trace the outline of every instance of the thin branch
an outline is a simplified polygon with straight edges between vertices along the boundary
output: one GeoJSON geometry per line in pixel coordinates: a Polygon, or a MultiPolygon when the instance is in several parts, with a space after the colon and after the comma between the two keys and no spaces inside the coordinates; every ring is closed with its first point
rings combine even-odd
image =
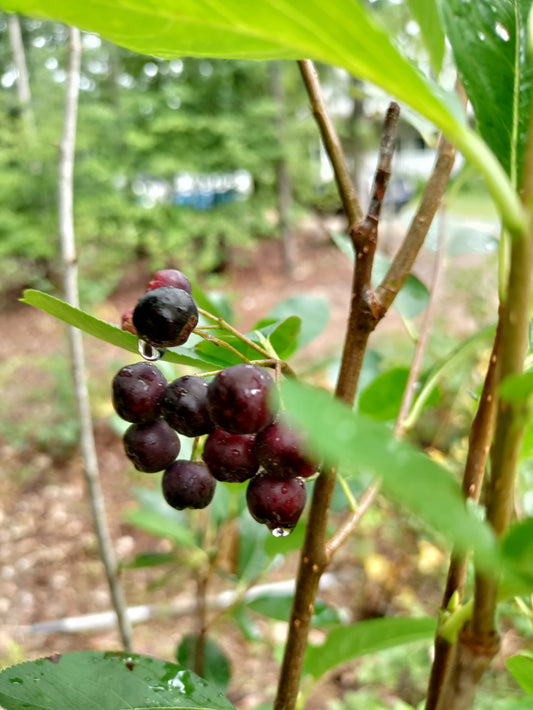
{"type": "Polygon", "coordinates": [[[311,60],[302,60],[298,62],[303,81],[309,96],[312,110],[320,131],[324,145],[332,165],[340,197],[350,226],[357,224],[363,219],[364,214],[359,202],[357,191],[353,183],[346,161],[344,152],[332,121],[329,116],[322,92],[316,68],[311,60]]]}
{"type": "MultiPolygon", "coordinates": [[[[95,530],[115,612],[117,623],[123,646],[127,650],[131,650],[131,625],[129,620],[123,591],[118,575],[118,569],[110,534],[107,523],[103,493],[101,487],[87,383],[82,332],[70,326],[68,331],[71,354],[73,375],[81,434],[81,445],[85,475],[95,530]]],[[[69,65],[67,74],[65,108],[63,132],[60,144],[58,207],[62,257],[64,266],[64,282],[65,300],[75,307],[79,307],[79,297],[73,211],[73,180],[81,53],[80,31],[76,28],[69,28],[69,65]]]]}
{"type": "Polygon", "coordinates": [[[427,183],[416,213],[411,223],[407,233],[382,282],[376,290],[376,296],[379,303],[382,318],[403,286],[413,267],[416,258],[424,242],[431,224],[439,208],[449,180],[453,166],[456,152],[454,147],[442,134],[439,141],[438,156],[432,173],[427,183]]]}
{"type": "Polygon", "coordinates": [[[439,214],[438,246],[433,268],[429,300],[425,312],[409,373],[409,374],[396,423],[395,434],[402,437],[405,429],[405,424],[414,398],[416,383],[418,382],[435,314],[440,286],[444,268],[446,251],[447,231],[444,207],[439,214]]]}
{"type": "MultiPolygon", "coordinates": [[[[477,411],[473,420],[469,436],[469,447],[464,471],[462,487],[463,495],[476,503],[479,499],[494,429],[497,395],[497,379],[496,374],[497,354],[499,343],[499,330],[497,330],[477,411]]],[[[438,633],[434,643],[434,656],[428,686],[425,710],[435,710],[440,696],[445,688],[447,674],[453,660],[454,647],[438,633]]],[[[443,613],[448,607],[453,595],[457,595],[458,604],[462,602],[468,567],[468,556],[453,549],[451,556],[446,584],[441,605],[443,613]]]]}
{"type": "Polygon", "coordinates": [[[35,139],[35,119],[32,107],[32,100],[25,51],[23,42],[19,16],[11,13],[7,13],[7,21],[11,48],[13,56],[13,60],[17,74],[16,89],[22,116],[27,128],[29,136],[32,140],[35,139]]]}
{"type": "MultiPolygon", "coordinates": [[[[336,481],[336,471],[329,468],[322,471],[316,480],[310,508],[305,538],[301,551],[295,592],[289,624],[289,629],[279,678],[274,710],[293,710],[297,702],[304,659],[319,581],[329,561],[326,544],[328,519],[336,481]]],[[[390,173],[390,166],[400,110],[396,104],[391,104],[384,123],[380,155],[372,195],[370,213],[360,224],[352,228],[352,238],[358,254],[355,261],[351,304],[340,371],[335,396],[346,403],[353,404],[364,353],[369,335],[377,321],[372,312],[371,270],[377,242],[377,220],[390,173]]]]}
{"type": "MultiPolygon", "coordinates": [[[[513,235],[510,247],[510,265],[505,293],[500,304],[498,329],[500,338],[496,362],[496,392],[507,377],[519,375],[523,372],[529,337],[529,319],[532,288],[533,256],[533,113],[530,118],[525,164],[525,178],[521,197],[528,214],[529,228],[527,235],[513,235]]],[[[496,613],[499,578],[497,570],[492,574],[477,572],[475,579],[474,604],[472,618],[460,635],[453,661],[435,710],[445,710],[451,707],[458,710],[467,710],[471,707],[478,684],[499,649],[499,637],[496,625],[496,613]]],[[[486,488],[486,519],[499,539],[505,532],[511,520],[518,458],[526,420],[523,402],[511,402],[499,396],[496,406],[495,430],[490,455],[491,466],[486,488]]]]}

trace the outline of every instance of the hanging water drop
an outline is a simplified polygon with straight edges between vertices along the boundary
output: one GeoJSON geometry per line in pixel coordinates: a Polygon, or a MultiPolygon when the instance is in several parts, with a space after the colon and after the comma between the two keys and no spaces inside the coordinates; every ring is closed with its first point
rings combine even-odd
{"type": "Polygon", "coordinates": [[[144,360],[151,361],[156,361],[160,359],[165,353],[165,349],[157,348],[143,340],[139,338],[138,343],[138,349],[139,353],[144,360]]]}
{"type": "Polygon", "coordinates": [[[276,527],[271,529],[271,532],[273,536],[277,538],[286,537],[292,533],[292,529],[280,527],[276,527]]]}

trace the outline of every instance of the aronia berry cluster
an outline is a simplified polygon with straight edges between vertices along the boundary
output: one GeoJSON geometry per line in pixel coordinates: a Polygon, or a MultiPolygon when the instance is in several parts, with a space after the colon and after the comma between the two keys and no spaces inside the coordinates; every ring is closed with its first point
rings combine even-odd
{"type": "MultiPolygon", "coordinates": [[[[123,437],[125,454],[139,471],[153,473],[163,471],[162,492],[168,504],[177,509],[206,507],[213,499],[217,480],[228,483],[248,481],[246,496],[247,506],[254,519],[265,525],[277,536],[286,535],[294,528],[306,504],[306,479],[315,473],[317,466],[307,455],[302,437],[287,422],[278,410],[275,383],[267,370],[255,364],[243,363],[227,367],[210,379],[195,375],[186,375],[169,382],[153,363],[144,361],[123,367],[112,379],[112,401],[117,414],[130,424],[123,437]],[[180,434],[189,437],[201,437],[201,461],[180,460],[180,434]]],[[[180,271],[168,269],[156,273],[136,306],[123,316],[122,327],[138,336],[147,347],[159,351],[185,342],[198,322],[198,312],[188,279],[180,271]]]]}

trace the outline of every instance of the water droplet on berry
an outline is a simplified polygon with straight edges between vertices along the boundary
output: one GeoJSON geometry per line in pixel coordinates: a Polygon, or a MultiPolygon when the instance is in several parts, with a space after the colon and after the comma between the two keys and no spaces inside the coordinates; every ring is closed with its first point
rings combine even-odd
{"type": "Polygon", "coordinates": [[[292,533],[292,529],[280,527],[276,527],[270,530],[273,536],[278,538],[285,537],[286,537],[292,533]]]}
{"type": "Polygon", "coordinates": [[[138,345],[138,349],[139,353],[144,360],[151,361],[156,361],[160,359],[165,354],[165,349],[162,349],[154,347],[145,341],[140,339],[139,338],[138,345]]]}

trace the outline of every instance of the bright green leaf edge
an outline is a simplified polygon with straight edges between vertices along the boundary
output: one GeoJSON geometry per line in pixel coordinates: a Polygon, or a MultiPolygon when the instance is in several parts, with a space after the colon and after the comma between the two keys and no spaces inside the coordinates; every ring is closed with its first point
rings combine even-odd
{"type": "Polygon", "coordinates": [[[440,128],[482,175],[509,231],[522,237],[527,231],[526,214],[517,194],[503,168],[486,143],[468,125],[455,95],[444,91],[438,84],[421,74],[393,45],[386,31],[376,23],[371,12],[356,0],[337,0],[333,3],[325,3],[320,0],[265,0],[251,8],[240,0],[182,0],[178,4],[169,0],[149,4],[142,0],[88,0],[83,3],[66,3],[62,0],[8,0],[3,4],[6,10],[62,21],[93,32],[135,51],[167,58],[178,58],[185,55],[227,58],[269,59],[277,58],[300,59],[308,57],[345,69],[354,76],[370,81],[413,108],[440,128]]]}
{"type": "Polygon", "coordinates": [[[429,641],[434,637],[437,630],[437,620],[433,618],[412,618],[397,617],[365,620],[349,626],[337,627],[331,631],[323,644],[316,646],[309,645],[306,652],[304,664],[304,673],[317,679],[333,668],[340,664],[362,656],[409,643],[424,641],[429,641]]]}
{"type": "Polygon", "coordinates": [[[510,673],[527,694],[533,697],[533,657],[525,654],[519,654],[507,659],[506,664],[510,673]]]}
{"type": "MultiPolygon", "coordinates": [[[[23,292],[22,302],[40,309],[70,325],[79,329],[86,333],[110,344],[139,355],[137,339],[133,334],[127,332],[116,326],[101,320],[57,298],[40,291],[30,289],[23,292]]],[[[169,362],[197,368],[209,369],[213,363],[197,356],[190,349],[181,347],[166,350],[162,359],[169,362]]]]}

